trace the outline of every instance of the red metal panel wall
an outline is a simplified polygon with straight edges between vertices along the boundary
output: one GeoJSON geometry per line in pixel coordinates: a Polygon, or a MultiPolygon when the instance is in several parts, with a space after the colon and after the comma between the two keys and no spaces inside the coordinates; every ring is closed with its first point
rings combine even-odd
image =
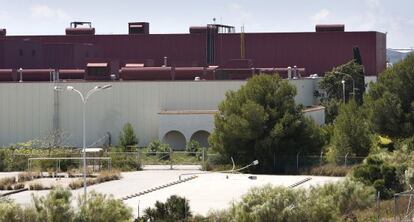
{"type": "MultiPolygon", "coordinates": [[[[376,68],[383,66],[382,62],[377,60],[377,55],[385,56],[385,52],[378,52],[376,48],[381,47],[385,48],[385,43],[376,41],[377,35],[381,36],[383,33],[369,32],[322,32],[318,33],[251,33],[245,34],[245,44],[246,58],[253,60],[254,67],[284,67],[297,65],[299,67],[304,67],[309,74],[315,73],[322,74],[336,66],[345,63],[353,58],[352,47],[359,46],[367,75],[376,75],[381,69],[376,68]]],[[[218,37],[222,42],[223,46],[222,50],[216,50],[219,61],[224,61],[236,58],[240,58],[240,34],[232,34],[218,37]]]]}
{"type": "MultiPolygon", "coordinates": [[[[298,65],[296,66],[306,68],[308,74],[316,73],[321,74],[353,58],[352,48],[358,44],[367,75],[375,75],[385,69],[385,55],[386,39],[385,34],[374,32],[309,32],[307,33],[245,33],[245,45],[246,59],[252,59],[254,67],[284,67],[298,65]]],[[[179,66],[206,66],[206,36],[193,34],[152,34],[150,35],[108,35],[54,36],[30,36],[30,40],[46,43],[75,43],[79,45],[89,45],[89,49],[78,49],[74,56],[75,63],[72,68],[85,68],[80,65],[86,52],[92,54],[87,58],[105,58],[122,62],[130,59],[153,60],[155,66],[163,66],[164,56],[168,56],[168,65],[179,66]]],[[[224,65],[228,60],[240,58],[240,34],[218,34],[215,39],[215,65],[224,65]]],[[[14,68],[19,61],[17,57],[11,57],[1,68],[14,68]]],[[[29,36],[8,36],[7,39],[21,40],[29,36]]],[[[9,53],[6,48],[4,52],[9,53]]]]}

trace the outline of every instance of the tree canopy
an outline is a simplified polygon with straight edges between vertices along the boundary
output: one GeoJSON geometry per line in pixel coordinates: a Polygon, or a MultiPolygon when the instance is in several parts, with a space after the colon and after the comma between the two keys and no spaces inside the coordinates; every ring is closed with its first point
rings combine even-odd
{"type": "Polygon", "coordinates": [[[366,104],[369,114],[370,120],[375,131],[381,134],[398,137],[405,137],[413,135],[414,131],[414,55],[409,55],[406,59],[390,68],[385,70],[378,78],[378,82],[370,85],[370,89],[366,96],[366,104]]]}
{"type": "Polygon", "coordinates": [[[320,89],[325,90],[325,95],[321,99],[321,104],[326,108],[325,113],[326,119],[325,117],[326,123],[332,123],[335,119],[338,114],[339,106],[343,102],[343,90],[342,81],[345,80],[345,101],[349,101],[349,98],[355,98],[355,99],[359,105],[363,103],[363,95],[365,91],[365,84],[363,70],[363,66],[359,64],[354,60],[352,60],[347,63],[334,68],[330,71],[326,72],[319,85],[320,89]],[[353,94],[353,87],[355,83],[355,97],[353,94]]]}
{"type": "Polygon", "coordinates": [[[259,75],[252,78],[243,86],[237,91],[230,91],[226,93],[226,98],[219,106],[219,112],[215,117],[215,128],[210,138],[210,143],[214,149],[227,158],[233,157],[238,164],[247,164],[256,159],[260,161],[260,169],[266,171],[271,171],[275,155],[295,155],[299,152],[304,153],[310,153],[319,152],[323,142],[320,130],[313,121],[303,116],[302,111],[302,107],[295,104],[294,98],[296,94],[296,88],[287,81],[283,81],[276,75],[259,75]]]}
{"type": "Polygon", "coordinates": [[[339,113],[335,121],[332,139],[331,144],[331,148],[329,152],[330,156],[334,157],[337,156],[345,156],[347,153],[354,156],[364,157],[368,155],[370,150],[371,144],[371,133],[367,122],[364,113],[363,108],[357,105],[355,101],[351,99],[347,104],[343,104],[340,106],[339,113]]]}

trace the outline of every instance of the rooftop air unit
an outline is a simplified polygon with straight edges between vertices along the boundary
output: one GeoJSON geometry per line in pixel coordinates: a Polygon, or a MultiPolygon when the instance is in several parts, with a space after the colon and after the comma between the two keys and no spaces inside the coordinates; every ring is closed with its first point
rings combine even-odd
{"type": "Polygon", "coordinates": [[[344,32],[345,30],[345,25],[343,24],[319,24],[315,26],[316,33],[317,32],[344,32]]]}
{"type": "Polygon", "coordinates": [[[147,22],[131,22],[133,23],[128,23],[128,26],[129,34],[149,34],[149,23],[147,22]]]}
{"type": "Polygon", "coordinates": [[[0,29],[0,36],[6,36],[6,32],[7,34],[6,29],[2,28],[0,28],[0,29]]]}
{"type": "Polygon", "coordinates": [[[91,22],[71,22],[70,24],[70,28],[66,28],[66,35],[94,35],[95,33],[95,28],[92,27],[91,22]],[[82,27],[77,27],[80,26],[82,27]]]}

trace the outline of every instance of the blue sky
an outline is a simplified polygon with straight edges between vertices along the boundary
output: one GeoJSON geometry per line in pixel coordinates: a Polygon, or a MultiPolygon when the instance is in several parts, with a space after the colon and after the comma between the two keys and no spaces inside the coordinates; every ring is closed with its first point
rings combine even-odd
{"type": "Polygon", "coordinates": [[[359,31],[363,30],[387,32],[388,48],[403,48],[414,47],[414,16],[411,10],[414,6],[414,0],[349,0],[345,1],[333,0],[238,0],[213,0],[209,1],[183,0],[149,0],[144,1],[136,0],[82,0],[39,0],[35,1],[23,0],[0,0],[0,27],[6,27],[9,35],[36,34],[64,34],[64,30],[71,21],[91,21],[98,34],[127,33],[127,23],[133,21],[150,21],[150,33],[187,33],[189,26],[211,23],[214,17],[218,23],[233,25],[239,30],[243,24],[246,32],[277,32],[314,31],[314,25],[318,23],[344,23],[347,31],[359,31]]]}

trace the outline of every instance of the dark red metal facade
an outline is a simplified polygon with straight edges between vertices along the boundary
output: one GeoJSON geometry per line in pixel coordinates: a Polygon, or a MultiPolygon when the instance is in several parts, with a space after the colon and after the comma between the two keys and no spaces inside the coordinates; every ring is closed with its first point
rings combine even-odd
{"type": "MultiPolygon", "coordinates": [[[[148,66],[160,67],[164,65],[165,57],[169,67],[197,67],[195,72],[200,72],[202,67],[215,66],[223,66],[233,59],[239,59],[241,55],[241,33],[213,34],[213,59],[210,63],[207,59],[207,46],[208,36],[205,32],[195,31],[190,34],[154,34],[112,35],[84,35],[38,36],[0,36],[0,69],[78,69],[86,69],[86,62],[106,60],[109,64],[111,74],[119,75],[119,70],[128,63],[142,63],[148,66]]],[[[386,68],[386,34],[377,32],[357,32],[325,31],[323,32],[284,33],[245,33],[245,58],[251,60],[253,68],[283,68],[295,66],[305,68],[308,75],[316,73],[320,75],[336,66],[344,63],[353,58],[353,47],[358,46],[360,50],[365,69],[366,75],[377,75],[386,68]]],[[[174,74],[174,79],[181,79],[180,75],[194,77],[187,69],[179,69],[173,69],[181,72],[174,74]]],[[[126,75],[130,77],[130,69],[126,75]]]]}

